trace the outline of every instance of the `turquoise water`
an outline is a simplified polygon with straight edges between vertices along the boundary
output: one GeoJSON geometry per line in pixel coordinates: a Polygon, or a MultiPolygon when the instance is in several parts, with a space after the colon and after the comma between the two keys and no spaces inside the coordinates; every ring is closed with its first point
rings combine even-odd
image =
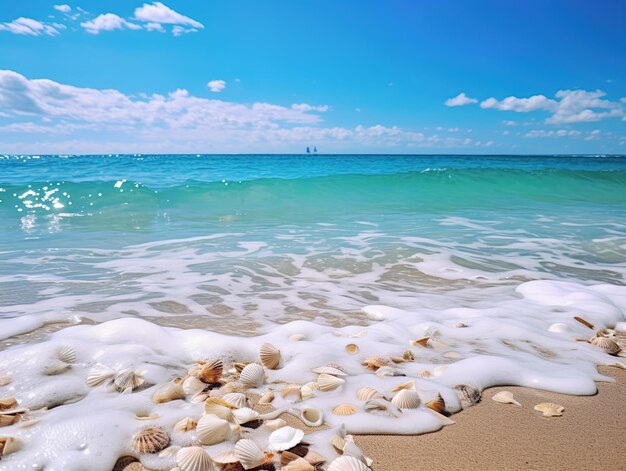
{"type": "Polygon", "coordinates": [[[344,318],[358,319],[361,306],[378,303],[407,308],[431,295],[443,305],[486,303],[511,297],[516,284],[532,279],[563,279],[585,284],[604,282],[623,285],[626,268],[626,156],[362,156],[238,155],[234,156],[144,155],[140,156],[5,156],[0,158],[0,316],[78,314],[100,320],[126,315],[156,318],[162,323],[212,321],[218,331],[233,329],[224,319],[285,321],[300,318],[315,318],[322,322],[342,322],[344,318]]]}

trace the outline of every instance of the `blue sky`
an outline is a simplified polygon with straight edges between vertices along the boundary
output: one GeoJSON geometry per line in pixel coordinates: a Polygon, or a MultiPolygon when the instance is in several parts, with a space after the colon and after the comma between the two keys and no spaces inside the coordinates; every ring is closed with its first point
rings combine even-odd
{"type": "Polygon", "coordinates": [[[375,1],[240,1],[174,0],[162,2],[88,0],[68,3],[33,0],[5,3],[0,13],[0,153],[126,153],[301,152],[308,144],[324,152],[455,153],[626,153],[626,2],[620,1],[375,1]]]}

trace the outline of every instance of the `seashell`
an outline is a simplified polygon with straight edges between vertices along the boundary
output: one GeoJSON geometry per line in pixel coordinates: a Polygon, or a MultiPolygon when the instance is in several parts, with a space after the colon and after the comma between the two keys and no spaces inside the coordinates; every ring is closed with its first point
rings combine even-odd
{"type": "Polygon", "coordinates": [[[52,360],[45,365],[42,371],[43,374],[53,376],[51,375],[56,375],[62,373],[72,367],[71,365],[60,360],[52,360]]]}
{"type": "MultiPolygon", "coordinates": [[[[314,388],[310,385],[311,383],[307,383],[300,388],[300,396],[302,400],[305,400],[310,398],[315,397],[314,388]]],[[[314,384],[317,386],[317,383],[312,383],[314,384]]]]}
{"type": "Polygon", "coordinates": [[[348,353],[353,354],[354,354],[358,353],[359,349],[357,345],[353,343],[352,343],[345,345],[345,349],[348,353]]]}
{"type": "Polygon", "coordinates": [[[458,328],[464,328],[468,327],[468,325],[462,322],[457,322],[453,324],[453,327],[458,328]]]}
{"type": "Polygon", "coordinates": [[[429,378],[433,376],[433,375],[430,371],[426,370],[423,370],[419,372],[419,376],[422,378],[429,378]]]}
{"type": "Polygon", "coordinates": [[[190,400],[191,403],[197,404],[205,402],[205,400],[209,398],[210,397],[208,392],[202,392],[193,396],[190,400]]]}
{"type": "Polygon", "coordinates": [[[316,466],[320,465],[326,462],[326,458],[320,454],[314,451],[310,450],[305,457],[306,460],[313,465],[316,466]]]}
{"type": "Polygon", "coordinates": [[[448,417],[431,408],[432,409],[429,409],[431,414],[435,415],[442,423],[444,426],[447,425],[452,425],[456,423],[448,417]]]}
{"type": "Polygon", "coordinates": [[[312,407],[306,407],[301,410],[299,417],[304,424],[310,427],[315,427],[320,426],[323,422],[323,412],[319,409],[312,407]]]}
{"type": "Polygon", "coordinates": [[[457,360],[463,359],[463,356],[459,353],[454,351],[450,351],[442,354],[442,358],[443,357],[448,359],[457,360]]]}
{"type": "Polygon", "coordinates": [[[214,462],[220,465],[224,465],[232,463],[236,463],[240,461],[239,460],[234,450],[223,452],[212,458],[214,462]]]}
{"type": "Polygon", "coordinates": [[[274,399],[274,392],[271,390],[267,390],[261,397],[258,402],[258,404],[271,404],[274,399]]]}
{"type": "Polygon", "coordinates": [[[261,345],[259,352],[261,363],[266,367],[270,369],[276,369],[279,367],[281,360],[281,355],[279,350],[273,345],[269,343],[265,343],[261,345]]]}
{"type": "Polygon", "coordinates": [[[182,447],[178,446],[173,445],[166,448],[157,455],[161,458],[175,458],[177,453],[181,448],[182,447]]]}
{"type": "Polygon", "coordinates": [[[401,376],[405,376],[407,375],[398,370],[390,366],[385,366],[378,368],[376,371],[376,375],[381,378],[386,377],[401,376]]]}
{"type": "Polygon", "coordinates": [[[251,363],[247,362],[236,362],[234,363],[233,364],[233,368],[234,368],[236,372],[240,374],[247,365],[251,363]]]}
{"type": "Polygon", "coordinates": [[[228,383],[221,387],[219,391],[224,394],[234,392],[241,392],[245,390],[246,389],[241,383],[236,381],[233,381],[228,383]]]}
{"type": "Polygon", "coordinates": [[[27,428],[32,426],[40,422],[40,419],[36,418],[32,418],[32,419],[22,421],[17,424],[17,427],[22,428],[27,428]]]}
{"type": "Polygon", "coordinates": [[[397,406],[390,402],[382,399],[371,399],[364,404],[364,409],[368,412],[376,411],[379,412],[384,412],[390,415],[397,417],[401,417],[402,412],[397,406]]]}
{"type": "Polygon", "coordinates": [[[195,376],[189,376],[183,381],[182,386],[184,392],[187,397],[192,397],[201,392],[206,388],[206,384],[201,381],[195,376]]]}
{"type": "Polygon", "coordinates": [[[145,381],[138,372],[128,369],[124,369],[117,373],[113,380],[112,384],[112,388],[120,392],[123,392],[129,389],[132,391],[138,388],[145,383],[145,381]]]}
{"type": "Polygon", "coordinates": [[[607,366],[615,367],[617,368],[626,370],[626,365],[620,362],[615,362],[611,363],[608,363],[604,365],[607,366]]]}
{"type": "Polygon", "coordinates": [[[295,401],[299,401],[302,399],[301,394],[301,387],[296,385],[291,385],[286,387],[280,391],[281,396],[285,399],[291,399],[295,401]]]}
{"type": "Polygon", "coordinates": [[[282,467],[283,467],[287,465],[291,462],[300,458],[300,456],[294,453],[287,451],[283,451],[280,455],[280,463],[282,467]]]}
{"type": "Polygon", "coordinates": [[[426,336],[415,340],[411,340],[410,342],[412,346],[420,346],[425,348],[429,346],[429,342],[430,338],[429,336],[426,336]]]}
{"type": "Polygon", "coordinates": [[[76,362],[76,351],[69,345],[65,344],[60,346],[57,350],[56,355],[59,360],[63,362],[68,364],[72,364],[76,362]]]}
{"type": "Polygon", "coordinates": [[[518,406],[522,406],[519,402],[514,399],[513,394],[512,392],[508,391],[501,391],[492,396],[492,398],[494,401],[505,404],[513,404],[518,406]]]}
{"type": "Polygon", "coordinates": [[[221,419],[229,421],[233,421],[233,411],[236,407],[231,404],[220,398],[214,397],[210,397],[206,399],[204,409],[206,415],[215,415],[221,419]]]}
{"type": "Polygon", "coordinates": [[[403,363],[407,361],[404,358],[400,357],[391,356],[390,359],[391,361],[397,364],[398,363],[403,363]]]}
{"type": "Polygon", "coordinates": [[[563,410],[564,412],[564,407],[560,405],[553,403],[542,403],[535,406],[534,409],[538,411],[542,412],[544,417],[549,417],[562,416],[563,410]]]}
{"type": "Polygon", "coordinates": [[[580,323],[591,329],[595,328],[594,327],[594,325],[590,322],[581,317],[577,316],[575,316],[574,319],[580,323]]]}
{"type": "Polygon", "coordinates": [[[304,431],[288,426],[286,426],[272,432],[269,437],[269,448],[274,451],[283,451],[294,447],[301,441],[304,436],[304,431]]]}
{"type": "Polygon", "coordinates": [[[281,466],[281,471],[315,471],[315,467],[313,465],[303,458],[298,457],[298,458],[292,461],[285,466],[281,466]]]}
{"type": "Polygon", "coordinates": [[[4,437],[0,437],[0,458],[16,451],[21,447],[21,442],[17,438],[6,436],[2,436],[4,437]]]}
{"type": "Polygon", "coordinates": [[[338,428],[337,433],[332,436],[331,441],[332,446],[340,453],[343,453],[343,449],[348,438],[352,439],[352,436],[347,434],[345,424],[342,423],[340,427],[338,428]]]}
{"type": "Polygon", "coordinates": [[[231,404],[237,408],[241,408],[248,407],[248,399],[244,394],[240,393],[228,393],[221,397],[227,402],[231,404]]]}
{"type": "Polygon", "coordinates": [[[591,339],[591,343],[596,346],[603,349],[607,353],[611,355],[617,355],[621,350],[619,344],[607,337],[602,336],[600,337],[597,336],[591,339]]]}
{"type": "Polygon", "coordinates": [[[217,383],[220,381],[223,371],[223,363],[221,359],[214,359],[202,365],[202,366],[196,375],[200,381],[210,384],[213,383],[217,383]]]}
{"type": "Polygon", "coordinates": [[[367,335],[367,329],[364,329],[355,334],[349,335],[350,338],[361,338],[367,335]]]}
{"type": "Polygon", "coordinates": [[[548,329],[548,331],[552,332],[557,333],[569,332],[570,330],[569,326],[567,324],[563,323],[555,323],[551,325],[550,325],[548,329]]]}
{"type": "Polygon", "coordinates": [[[433,369],[433,375],[437,377],[442,375],[445,371],[447,368],[447,366],[443,365],[444,366],[439,366],[433,369]]]}
{"type": "Polygon", "coordinates": [[[385,366],[390,362],[384,358],[375,356],[368,356],[362,361],[362,365],[367,367],[368,369],[375,370],[383,366],[385,366]]]}
{"type": "Polygon", "coordinates": [[[343,404],[337,406],[332,409],[332,412],[336,415],[341,415],[339,416],[347,415],[351,415],[356,413],[358,409],[354,406],[349,404],[343,404]]]}
{"type": "Polygon", "coordinates": [[[440,414],[444,414],[446,411],[445,409],[446,405],[444,400],[442,396],[438,393],[435,399],[432,400],[426,403],[426,406],[430,409],[440,414]]]}
{"type": "Polygon", "coordinates": [[[190,417],[186,417],[177,422],[174,426],[174,430],[181,432],[186,432],[192,430],[196,428],[198,423],[194,418],[190,417]]]}
{"type": "Polygon", "coordinates": [[[402,389],[393,397],[391,401],[394,405],[400,409],[413,409],[418,408],[421,402],[417,391],[413,390],[406,389],[402,389]]]}
{"type": "Polygon", "coordinates": [[[468,385],[458,385],[453,388],[457,391],[457,395],[460,401],[463,408],[467,408],[476,404],[481,401],[481,394],[478,389],[468,385]]]}
{"type": "Polygon", "coordinates": [[[5,386],[11,383],[12,379],[12,376],[8,373],[4,372],[0,372],[0,387],[5,386]]]}
{"type": "Polygon", "coordinates": [[[326,366],[328,367],[337,369],[345,373],[345,369],[340,365],[336,363],[328,363],[326,366]]]}
{"type": "Polygon", "coordinates": [[[319,367],[312,370],[315,373],[319,375],[322,374],[327,374],[339,377],[344,377],[348,375],[343,371],[337,368],[330,366],[325,366],[323,367],[319,367]]]}
{"type": "Polygon", "coordinates": [[[345,380],[329,374],[324,373],[319,375],[317,382],[321,391],[331,391],[336,389],[345,383],[345,380]]]}
{"type": "Polygon", "coordinates": [[[234,417],[236,423],[240,424],[244,424],[258,419],[260,414],[252,409],[247,407],[234,410],[232,413],[234,417]]]}
{"type": "Polygon", "coordinates": [[[88,374],[87,381],[87,385],[90,387],[95,387],[100,385],[111,378],[116,374],[115,370],[111,368],[100,363],[96,363],[90,370],[88,374]]]}
{"type": "Polygon", "coordinates": [[[238,441],[235,446],[234,453],[245,470],[247,470],[258,467],[265,463],[266,459],[265,453],[252,440],[246,439],[238,441]]]}
{"type": "Polygon", "coordinates": [[[0,414],[0,427],[12,425],[16,423],[20,418],[19,414],[7,415],[0,414]]]}
{"type": "Polygon", "coordinates": [[[160,427],[146,427],[148,428],[141,429],[132,436],[132,449],[141,453],[148,453],[152,454],[164,450],[170,443],[170,437],[164,429],[160,427]]]}
{"type": "Polygon", "coordinates": [[[380,398],[384,398],[384,395],[375,389],[370,387],[365,387],[357,390],[357,398],[362,401],[367,401],[371,399],[380,398]]]}
{"type": "Polygon", "coordinates": [[[0,399],[0,413],[6,413],[3,411],[7,411],[12,409],[17,408],[18,404],[17,400],[13,397],[8,397],[10,398],[6,398],[0,399]]]}
{"type": "Polygon", "coordinates": [[[161,416],[157,414],[151,415],[150,414],[146,412],[138,412],[134,417],[138,420],[154,420],[159,418],[161,416]]]}
{"type": "Polygon", "coordinates": [[[414,361],[415,359],[413,352],[410,350],[406,350],[403,354],[403,359],[408,362],[410,361],[414,361]]]}
{"type": "Polygon", "coordinates": [[[208,453],[200,446],[191,446],[187,447],[181,448],[176,455],[176,462],[181,471],[215,471],[216,469],[208,453]]]}
{"type": "Polygon", "coordinates": [[[404,389],[415,390],[416,388],[416,384],[415,380],[410,380],[399,384],[395,386],[390,390],[393,392],[397,392],[404,389]]]}
{"type": "Polygon", "coordinates": [[[183,399],[185,398],[185,393],[182,386],[182,378],[176,378],[160,388],[153,394],[152,399],[157,404],[169,402],[174,400],[183,399]]]}
{"type": "Polygon", "coordinates": [[[293,341],[301,341],[305,339],[306,337],[305,335],[301,334],[294,334],[290,336],[289,339],[293,341]]]}
{"type": "Polygon", "coordinates": [[[278,419],[269,420],[265,420],[263,425],[270,429],[275,430],[279,429],[287,425],[287,423],[284,419],[276,418],[278,419]]]}
{"type": "Polygon", "coordinates": [[[231,424],[227,421],[220,418],[212,414],[203,416],[197,423],[196,430],[198,438],[203,445],[214,445],[222,442],[229,438],[232,433],[231,424]]]}
{"type": "Polygon", "coordinates": [[[346,440],[343,450],[343,456],[349,456],[355,458],[370,467],[373,463],[373,459],[366,457],[362,451],[356,444],[353,440],[346,440]]]}
{"type": "Polygon", "coordinates": [[[256,388],[262,386],[265,381],[265,372],[264,367],[256,363],[252,363],[245,366],[241,372],[240,376],[240,380],[244,385],[249,387],[256,388]]]}
{"type": "Polygon", "coordinates": [[[351,456],[340,456],[331,463],[327,469],[327,471],[369,471],[369,467],[361,461],[351,456]]]}

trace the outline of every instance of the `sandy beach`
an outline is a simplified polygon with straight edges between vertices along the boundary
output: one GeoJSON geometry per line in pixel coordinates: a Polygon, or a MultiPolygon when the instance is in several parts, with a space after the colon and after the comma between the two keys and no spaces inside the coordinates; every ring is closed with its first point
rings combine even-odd
{"type": "Polygon", "coordinates": [[[616,379],[614,383],[598,383],[599,394],[590,397],[572,396],[519,387],[499,387],[486,390],[480,403],[453,416],[456,423],[438,432],[417,436],[357,436],[356,441],[366,454],[374,459],[374,468],[378,471],[410,471],[419,469],[448,470],[470,469],[475,470],[569,470],[573,469],[600,470],[626,470],[626,453],[624,449],[624,433],[626,429],[626,371],[609,367],[601,367],[600,372],[616,379]],[[545,418],[532,408],[540,402],[555,402],[566,407],[562,417],[545,418]],[[490,398],[502,389],[512,391],[522,407],[497,403],[490,398]]]}

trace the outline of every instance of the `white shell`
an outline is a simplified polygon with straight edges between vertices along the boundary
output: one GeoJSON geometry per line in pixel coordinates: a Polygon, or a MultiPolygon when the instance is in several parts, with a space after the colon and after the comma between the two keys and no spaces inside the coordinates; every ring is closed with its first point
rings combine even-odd
{"type": "Polygon", "coordinates": [[[276,418],[278,419],[268,420],[264,421],[264,426],[265,426],[270,429],[275,430],[279,429],[287,425],[287,423],[284,419],[276,418]]]}
{"type": "Polygon", "coordinates": [[[223,452],[212,458],[215,463],[222,465],[239,462],[239,461],[234,450],[223,452]]]}
{"type": "Polygon", "coordinates": [[[46,375],[56,375],[62,373],[67,370],[72,366],[64,361],[54,359],[47,363],[44,367],[42,372],[46,375]]]}
{"type": "Polygon", "coordinates": [[[269,449],[276,451],[281,451],[289,449],[297,445],[301,441],[304,436],[304,431],[288,426],[285,426],[271,433],[269,437],[269,449]]]}
{"type": "Polygon", "coordinates": [[[340,456],[331,463],[327,469],[327,471],[369,471],[369,468],[362,462],[355,458],[351,456],[340,456]]]}
{"type": "Polygon", "coordinates": [[[305,339],[306,337],[305,335],[301,334],[294,334],[290,336],[289,339],[293,341],[301,341],[305,339]]]}
{"type": "Polygon", "coordinates": [[[66,363],[71,364],[75,363],[76,359],[76,353],[73,347],[69,345],[65,344],[59,347],[57,351],[57,358],[61,361],[66,363]]]}
{"type": "Polygon", "coordinates": [[[240,381],[246,386],[256,388],[261,386],[265,381],[265,372],[264,367],[256,363],[252,363],[245,366],[240,375],[240,381]]]}
{"type": "Polygon", "coordinates": [[[236,422],[239,424],[244,424],[258,419],[260,414],[252,409],[247,407],[245,408],[237,409],[232,412],[236,422]]]}
{"type": "Polygon", "coordinates": [[[384,398],[383,394],[373,388],[369,387],[364,387],[357,390],[357,398],[362,401],[367,401],[376,398],[384,398]]]}
{"type": "Polygon", "coordinates": [[[254,441],[247,439],[243,439],[236,443],[234,452],[242,466],[247,470],[260,466],[265,460],[265,453],[258,447],[254,441]]]}
{"type": "Polygon", "coordinates": [[[607,337],[601,336],[599,337],[595,337],[591,339],[591,343],[596,346],[601,348],[607,353],[611,355],[616,355],[622,350],[618,343],[614,341],[607,337]]]}
{"type": "Polygon", "coordinates": [[[457,390],[457,395],[460,401],[463,408],[466,408],[474,405],[481,401],[481,393],[478,389],[468,385],[458,385],[453,388],[457,390]]]}
{"type": "Polygon", "coordinates": [[[315,467],[313,465],[303,458],[298,458],[286,465],[281,467],[281,471],[315,471],[315,467]]]}
{"type": "Polygon", "coordinates": [[[211,414],[203,416],[197,423],[196,430],[197,435],[202,444],[207,445],[212,445],[221,443],[231,436],[231,426],[229,422],[211,414]]]}
{"type": "Polygon", "coordinates": [[[181,432],[187,432],[187,431],[195,429],[197,426],[197,422],[194,418],[190,417],[186,417],[177,422],[174,426],[174,430],[181,432]]]}
{"type": "Polygon", "coordinates": [[[416,384],[415,380],[410,380],[405,382],[401,383],[398,384],[391,389],[392,392],[398,392],[398,391],[407,389],[411,390],[415,390],[416,388],[416,384]]]}
{"type": "Polygon", "coordinates": [[[271,404],[274,399],[274,392],[271,390],[267,390],[259,400],[258,404],[271,404]]]}
{"type": "Polygon", "coordinates": [[[361,449],[358,447],[354,441],[350,439],[351,440],[346,440],[343,450],[343,456],[349,456],[355,458],[370,467],[373,463],[373,460],[370,458],[365,456],[361,449]]]}
{"type": "Polygon", "coordinates": [[[173,380],[160,387],[153,395],[152,398],[153,402],[157,403],[157,404],[169,402],[174,400],[183,399],[185,398],[185,393],[182,387],[182,379],[178,378],[177,380],[173,380]]]}
{"type": "Polygon", "coordinates": [[[200,446],[193,446],[180,449],[176,455],[176,462],[181,471],[215,471],[215,467],[208,453],[200,446]]]}
{"type": "Polygon", "coordinates": [[[96,363],[90,370],[88,374],[87,381],[87,385],[90,387],[94,387],[98,386],[114,376],[116,372],[115,370],[107,366],[100,363],[96,363]]]}
{"type": "Polygon", "coordinates": [[[0,457],[7,455],[16,451],[21,447],[21,443],[19,439],[12,437],[4,436],[0,438],[0,457]]]}
{"type": "Polygon", "coordinates": [[[534,409],[541,412],[542,412],[544,417],[549,417],[562,416],[562,412],[564,411],[564,407],[558,404],[552,403],[543,403],[535,405],[534,409]]]}
{"type": "Polygon", "coordinates": [[[157,455],[161,458],[175,458],[177,453],[182,448],[179,446],[173,445],[166,448],[157,455]]]}
{"type": "Polygon", "coordinates": [[[243,408],[248,407],[248,402],[247,398],[244,394],[240,393],[229,393],[222,396],[224,400],[238,408],[243,408]]]}
{"type": "Polygon", "coordinates": [[[188,397],[192,397],[199,393],[203,391],[206,386],[207,385],[194,376],[188,376],[183,382],[182,386],[183,390],[188,397]]]}
{"type": "Polygon", "coordinates": [[[130,369],[124,369],[117,373],[113,381],[113,385],[116,390],[122,392],[128,389],[134,390],[143,385],[145,381],[138,372],[136,372],[130,369]]]}
{"type": "Polygon", "coordinates": [[[512,392],[508,391],[501,391],[497,393],[492,397],[494,401],[505,404],[513,404],[518,406],[522,406],[519,402],[514,399],[513,394],[512,392]]]}
{"type": "Polygon", "coordinates": [[[266,367],[270,369],[276,369],[280,366],[281,358],[281,354],[279,350],[273,345],[269,343],[265,343],[261,345],[259,350],[261,363],[266,367]]]}
{"type": "Polygon", "coordinates": [[[315,397],[314,389],[307,383],[300,388],[300,392],[301,400],[305,400],[310,398],[315,397]]]}
{"type": "Polygon", "coordinates": [[[402,411],[396,406],[391,402],[381,399],[373,399],[368,401],[364,405],[364,409],[369,412],[374,411],[382,411],[387,413],[396,417],[402,417],[402,411]]]}
{"type": "Polygon", "coordinates": [[[333,367],[327,366],[323,366],[325,367],[319,367],[312,370],[314,373],[319,374],[327,374],[339,377],[344,377],[348,375],[343,371],[333,367]]]}
{"type": "Polygon", "coordinates": [[[419,407],[421,401],[418,394],[416,390],[402,389],[391,400],[392,404],[401,409],[414,409],[419,407]]]}
{"type": "Polygon", "coordinates": [[[206,415],[214,415],[224,420],[229,421],[233,421],[233,408],[228,406],[227,402],[220,398],[214,398],[210,397],[206,399],[204,409],[206,415]]]}
{"type": "Polygon", "coordinates": [[[320,426],[323,422],[323,412],[319,409],[312,407],[306,407],[301,410],[299,417],[304,424],[310,427],[315,427],[320,426]]]}
{"type": "Polygon", "coordinates": [[[325,391],[331,391],[336,389],[344,384],[345,380],[329,374],[323,373],[318,378],[317,382],[320,390],[325,391]]]}

